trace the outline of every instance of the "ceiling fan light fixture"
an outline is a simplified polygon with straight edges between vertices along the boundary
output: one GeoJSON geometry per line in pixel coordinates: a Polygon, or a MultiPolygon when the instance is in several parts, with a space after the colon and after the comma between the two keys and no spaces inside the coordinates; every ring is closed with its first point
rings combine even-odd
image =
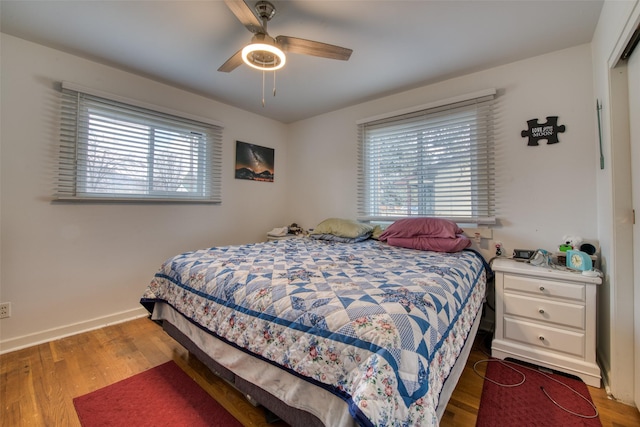
{"type": "Polygon", "coordinates": [[[264,43],[252,43],[242,49],[242,60],[248,65],[256,69],[266,71],[274,71],[283,67],[286,62],[286,57],[283,51],[276,46],[264,43]]]}

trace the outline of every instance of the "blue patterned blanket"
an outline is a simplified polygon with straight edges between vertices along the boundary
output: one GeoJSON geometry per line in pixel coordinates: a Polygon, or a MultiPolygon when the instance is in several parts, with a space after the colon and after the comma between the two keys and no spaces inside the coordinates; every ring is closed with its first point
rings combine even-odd
{"type": "Polygon", "coordinates": [[[140,300],[150,310],[155,301],[167,302],[193,322],[223,340],[328,389],[346,401],[354,418],[360,425],[393,426],[437,425],[436,407],[442,386],[458,356],[481,306],[485,294],[486,270],[484,260],[473,250],[450,254],[413,250],[389,246],[373,239],[354,244],[326,242],[304,238],[237,246],[218,247],[181,254],[165,261],[140,300]]]}

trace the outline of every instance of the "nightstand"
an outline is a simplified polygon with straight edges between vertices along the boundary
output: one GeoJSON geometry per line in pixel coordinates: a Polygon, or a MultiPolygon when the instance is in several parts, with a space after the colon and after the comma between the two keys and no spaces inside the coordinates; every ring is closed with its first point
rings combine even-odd
{"type": "Polygon", "coordinates": [[[273,236],[267,235],[267,240],[270,241],[283,240],[287,240],[292,239],[305,237],[303,235],[287,234],[283,236],[273,236]]]}
{"type": "Polygon", "coordinates": [[[492,356],[501,359],[509,357],[575,375],[591,386],[600,387],[600,369],[596,362],[596,292],[602,279],[583,275],[579,272],[537,266],[505,258],[498,258],[493,261],[492,268],[495,274],[496,310],[496,327],[492,347],[492,356]]]}

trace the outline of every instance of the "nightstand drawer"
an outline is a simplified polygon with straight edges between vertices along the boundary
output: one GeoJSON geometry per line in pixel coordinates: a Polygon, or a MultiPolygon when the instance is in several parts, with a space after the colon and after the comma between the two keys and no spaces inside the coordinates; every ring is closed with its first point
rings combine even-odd
{"type": "Polygon", "coordinates": [[[508,293],[504,293],[504,313],[507,314],[545,322],[551,322],[560,325],[572,327],[585,330],[585,307],[582,305],[567,303],[555,300],[549,300],[536,298],[508,293]]]}
{"type": "Polygon", "coordinates": [[[504,279],[504,289],[531,293],[535,295],[549,297],[568,299],[579,301],[585,301],[585,289],[584,285],[573,284],[540,279],[532,277],[520,276],[505,274],[504,279]]]}
{"type": "Polygon", "coordinates": [[[504,317],[504,335],[506,339],[514,340],[520,342],[549,350],[558,351],[584,358],[585,352],[585,333],[567,331],[510,318],[504,317]]]}

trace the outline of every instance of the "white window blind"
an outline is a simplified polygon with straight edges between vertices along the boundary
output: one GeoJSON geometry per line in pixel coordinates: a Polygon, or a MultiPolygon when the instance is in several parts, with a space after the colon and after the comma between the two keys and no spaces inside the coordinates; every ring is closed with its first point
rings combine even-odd
{"type": "Polygon", "coordinates": [[[63,83],[61,106],[61,132],[56,199],[61,200],[104,200],[173,201],[221,203],[221,149],[222,127],[207,123],[67,88],[63,83]]]}
{"type": "Polygon", "coordinates": [[[359,168],[358,201],[359,216],[360,220],[385,221],[414,216],[425,216],[449,218],[460,223],[495,223],[494,170],[494,116],[495,90],[487,95],[368,121],[359,124],[359,168]]]}

